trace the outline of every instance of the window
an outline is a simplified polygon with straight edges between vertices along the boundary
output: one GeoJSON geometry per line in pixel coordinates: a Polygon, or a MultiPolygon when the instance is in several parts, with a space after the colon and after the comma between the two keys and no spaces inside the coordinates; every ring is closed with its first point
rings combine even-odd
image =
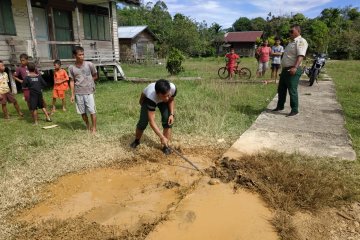
{"type": "Polygon", "coordinates": [[[11,0],[1,0],[0,9],[0,34],[9,35],[16,35],[16,31],[12,13],[11,2],[11,0]]]}
{"type": "Polygon", "coordinates": [[[110,26],[108,14],[108,9],[106,8],[94,6],[86,6],[84,5],[83,9],[84,31],[85,35],[85,39],[98,40],[110,40],[110,26]]]}

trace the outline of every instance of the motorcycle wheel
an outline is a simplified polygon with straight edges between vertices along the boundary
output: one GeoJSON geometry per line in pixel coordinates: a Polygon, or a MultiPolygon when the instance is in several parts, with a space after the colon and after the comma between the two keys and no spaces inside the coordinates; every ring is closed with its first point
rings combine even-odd
{"type": "Polygon", "coordinates": [[[314,84],[315,80],[317,80],[319,74],[319,70],[318,69],[314,69],[314,70],[311,76],[310,77],[309,83],[310,82],[309,86],[312,86],[314,84]]]}

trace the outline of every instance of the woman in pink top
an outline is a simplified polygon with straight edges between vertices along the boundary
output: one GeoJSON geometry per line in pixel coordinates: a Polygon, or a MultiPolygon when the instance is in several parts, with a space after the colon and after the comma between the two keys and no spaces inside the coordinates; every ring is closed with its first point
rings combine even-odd
{"type": "Polygon", "coordinates": [[[264,76],[265,73],[268,68],[268,64],[270,59],[271,49],[268,45],[268,40],[265,40],[262,45],[262,46],[257,49],[257,53],[259,56],[258,68],[257,75],[259,77],[264,76]]]}

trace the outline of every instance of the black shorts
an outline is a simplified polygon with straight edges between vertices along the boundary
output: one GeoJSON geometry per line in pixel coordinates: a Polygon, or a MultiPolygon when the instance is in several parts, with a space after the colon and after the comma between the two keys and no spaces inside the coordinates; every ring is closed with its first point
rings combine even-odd
{"type": "Polygon", "coordinates": [[[30,91],[30,110],[33,111],[35,110],[44,108],[43,100],[43,96],[42,93],[35,93],[30,91]]]}
{"type": "Polygon", "coordinates": [[[276,69],[276,70],[280,69],[280,64],[272,64],[271,67],[272,70],[276,69]]]}

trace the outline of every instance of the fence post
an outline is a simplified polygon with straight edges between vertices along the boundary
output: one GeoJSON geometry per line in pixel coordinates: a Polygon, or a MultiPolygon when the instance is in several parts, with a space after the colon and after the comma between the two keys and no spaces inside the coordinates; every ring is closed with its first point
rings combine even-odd
{"type": "Polygon", "coordinates": [[[116,66],[113,67],[114,81],[118,81],[117,68],[116,66]]]}

